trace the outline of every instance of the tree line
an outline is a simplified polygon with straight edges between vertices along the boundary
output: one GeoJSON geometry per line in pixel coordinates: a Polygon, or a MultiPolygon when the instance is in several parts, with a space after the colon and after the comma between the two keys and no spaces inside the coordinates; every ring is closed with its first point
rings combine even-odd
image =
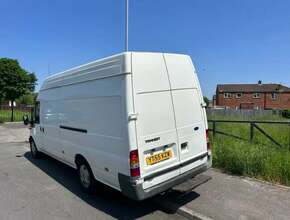
{"type": "Polygon", "coordinates": [[[12,119],[13,121],[13,104],[16,100],[21,103],[28,101],[33,103],[34,99],[34,92],[37,80],[35,73],[29,72],[22,68],[19,63],[17,59],[4,58],[0,58],[0,104],[2,104],[5,100],[6,102],[11,101],[12,119]]]}

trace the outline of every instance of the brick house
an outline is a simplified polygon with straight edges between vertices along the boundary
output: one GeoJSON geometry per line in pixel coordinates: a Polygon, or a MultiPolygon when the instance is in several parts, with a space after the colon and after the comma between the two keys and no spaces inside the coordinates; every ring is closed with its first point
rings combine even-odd
{"type": "Polygon", "coordinates": [[[260,80],[257,84],[221,84],[217,85],[215,99],[215,105],[229,108],[238,109],[290,109],[290,88],[286,86],[279,84],[263,84],[260,80]]]}

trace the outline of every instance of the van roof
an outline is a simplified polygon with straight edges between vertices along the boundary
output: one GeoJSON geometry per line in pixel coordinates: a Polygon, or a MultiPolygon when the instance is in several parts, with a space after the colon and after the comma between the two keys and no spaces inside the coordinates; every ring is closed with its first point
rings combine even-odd
{"type": "MultiPolygon", "coordinates": [[[[40,91],[69,84],[101,78],[113,76],[122,74],[131,73],[131,61],[130,57],[132,53],[159,53],[157,52],[135,52],[132,51],[128,52],[124,52],[107,57],[96,60],[79,66],[74,67],[70,69],[54,74],[46,78],[41,86],[40,91]]],[[[183,55],[182,53],[177,55],[183,55]]]]}

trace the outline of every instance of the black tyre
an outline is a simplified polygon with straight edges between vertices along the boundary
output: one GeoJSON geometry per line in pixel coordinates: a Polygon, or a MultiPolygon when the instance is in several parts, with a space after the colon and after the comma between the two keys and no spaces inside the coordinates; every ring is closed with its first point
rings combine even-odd
{"type": "Polygon", "coordinates": [[[35,143],[31,138],[30,143],[30,150],[32,158],[36,159],[40,157],[40,153],[37,148],[35,143]]]}
{"type": "Polygon", "coordinates": [[[80,184],[83,191],[89,194],[95,193],[96,191],[97,184],[90,167],[88,163],[84,160],[80,160],[77,165],[78,171],[78,175],[80,184]]]}

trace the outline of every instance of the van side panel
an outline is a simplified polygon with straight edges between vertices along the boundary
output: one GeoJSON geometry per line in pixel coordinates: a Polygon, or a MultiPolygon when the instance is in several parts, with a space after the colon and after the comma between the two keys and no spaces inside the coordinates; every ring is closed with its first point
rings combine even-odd
{"type": "Polygon", "coordinates": [[[34,129],[34,139],[42,135],[45,141],[44,152],[74,167],[75,167],[75,155],[80,154],[88,160],[94,174],[95,178],[114,188],[119,189],[118,173],[129,175],[129,166],[128,162],[129,152],[128,130],[127,95],[127,77],[131,72],[131,52],[118,54],[67,70],[49,77],[45,80],[39,92],[39,98],[41,109],[41,121],[43,124],[45,132],[41,135],[39,130],[34,129]]]}
{"type": "Polygon", "coordinates": [[[61,160],[63,160],[69,164],[74,164],[75,154],[82,154],[88,161],[96,178],[97,179],[119,190],[118,173],[124,173],[128,174],[128,153],[129,149],[127,124],[125,79],[127,77],[125,74],[119,76],[75,84],[41,91],[39,96],[42,109],[42,121],[45,132],[43,136],[45,141],[44,151],[61,160]],[[85,132],[76,131],[75,129],[84,130],[85,132]],[[50,99],[52,92],[54,99],[50,99]],[[65,127],[66,129],[60,128],[65,127]]]}
{"type": "Polygon", "coordinates": [[[66,129],[61,129],[60,134],[62,142],[62,148],[65,160],[74,163],[75,155],[80,154],[84,156],[88,161],[96,178],[110,185],[115,188],[119,188],[118,177],[118,172],[126,173],[128,169],[128,154],[129,146],[127,136],[127,126],[125,88],[125,81],[126,75],[119,76],[66,86],[62,88],[62,107],[60,111],[60,125],[66,129]],[[84,131],[79,132],[72,129],[79,129],[84,131]]]}

